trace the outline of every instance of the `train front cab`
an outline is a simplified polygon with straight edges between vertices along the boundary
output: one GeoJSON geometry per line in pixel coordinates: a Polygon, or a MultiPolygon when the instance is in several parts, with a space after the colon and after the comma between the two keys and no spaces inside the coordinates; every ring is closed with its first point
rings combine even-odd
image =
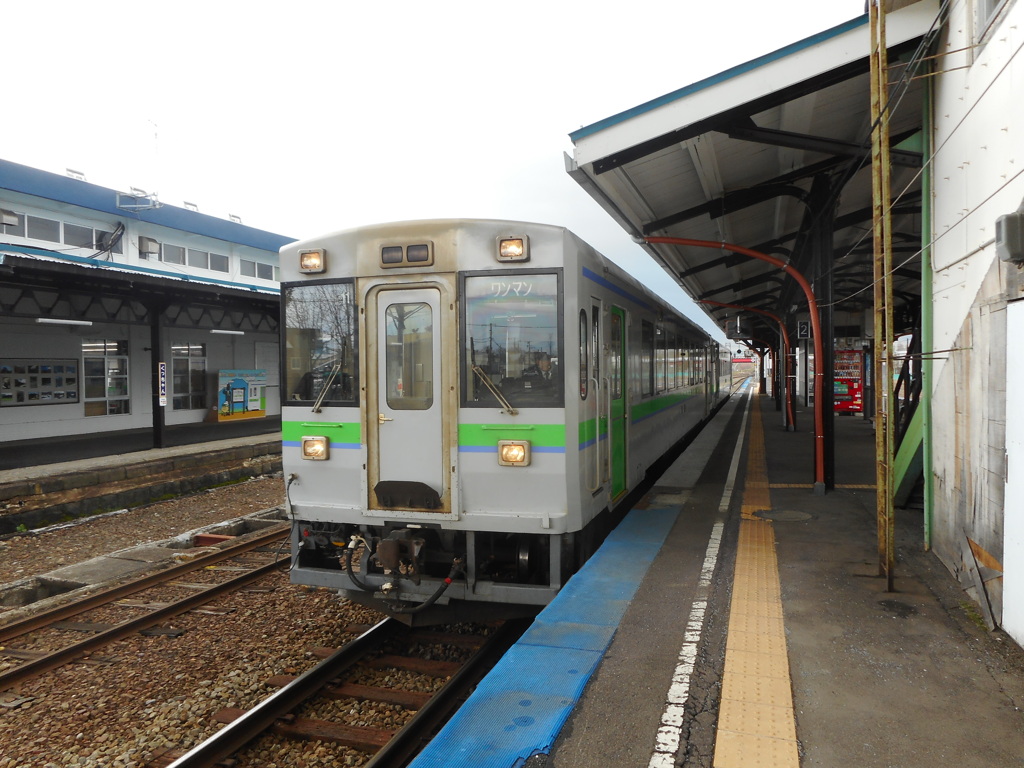
{"type": "MultiPolygon", "coordinates": [[[[316,277],[283,284],[285,382],[292,394],[285,411],[285,469],[297,556],[292,569],[293,582],[343,589],[349,596],[372,604],[383,595],[394,606],[423,604],[448,582],[436,605],[467,601],[540,607],[550,601],[574,567],[574,531],[580,527],[579,515],[570,513],[566,479],[566,421],[563,386],[549,387],[534,370],[541,354],[554,361],[560,378],[564,362],[560,250],[555,247],[524,270],[514,263],[460,263],[455,249],[434,249],[433,241],[453,239],[442,233],[369,235],[365,232],[281,256],[299,260],[304,251],[355,253],[354,277],[316,277]],[[365,571],[357,563],[372,550],[374,567],[365,571]],[[473,322],[475,330],[458,331],[460,322],[473,322]]],[[[501,242],[492,235],[480,250],[488,258],[501,242]]]]}

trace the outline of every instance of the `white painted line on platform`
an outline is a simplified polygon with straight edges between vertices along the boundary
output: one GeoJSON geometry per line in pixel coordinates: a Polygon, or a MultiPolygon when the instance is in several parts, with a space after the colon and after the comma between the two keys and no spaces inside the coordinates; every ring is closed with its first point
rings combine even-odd
{"type": "Polygon", "coordinates": [[[701,639],[713,575],[717,564],[724,526],[723,519],[729,508],[737,474],[751,402],[748,397],[739,434],[716,519],[711,532],[694,599],[689,614],[683,643],[678,656],[678,661],[666,699],[666,705],[655,740],[654,751],[650,759],[648,768],[674,768],[681,744],[681,735],[685,719],[684,706],[689,696],[691,678],[696,664],[698,649],[701,639]]]}

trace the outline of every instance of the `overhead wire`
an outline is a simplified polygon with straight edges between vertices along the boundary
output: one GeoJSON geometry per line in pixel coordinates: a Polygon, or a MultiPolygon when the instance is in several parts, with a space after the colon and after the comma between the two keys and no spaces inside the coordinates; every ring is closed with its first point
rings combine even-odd
{"type": "MultiPolygon", "coordinates": [[[[967,220],[970,215],[981,208],[994,197],[1023,174],[1024,169],[1021,169],[996,189],[987,197],[966,213],[943,233],[934,238],[926,245],[919,249],[909,257],[893,267],[894,272],[917,258],[926,250],[931,247],[967,220]]],[[[873,281],[857,291],[837,301],[822,306],[834,306],[848,300],[873,287],[876,281],[873,281]]],[[[966,256],[975,255],[981,249],[977,249],[966,256]]]]}
{"type": "MultiPolygon", "coordinates": [[[[901,200],[929,166],[933,166],[939,154],[949,142],[963,127],[965,122],[1003,75],[1007,69],[1024,47],[1023,41],[1011,54],[954,126],[939,145],[931,153],[911,180],[906,183],[901,191],[890,203],[890,211],[901,200]]],[[[1023,169],[1007,179],[984,199],[969,209],[943,233],[930,239],[911,255],[893,267],[893,272],[905,266],[920,256],[967,220],[972,214],[979,210],[1000,192],[1022,175],[1023,169]]],[[[849,300],[872,288],[877,281],[873,280],[858,290],[823,306],[836,306],[849,300]]],[[[848,249],[848,255],[866,239],[867,231],[848,249]]],[[[949,0],[943,4],[948,6],[949,0]]]]}

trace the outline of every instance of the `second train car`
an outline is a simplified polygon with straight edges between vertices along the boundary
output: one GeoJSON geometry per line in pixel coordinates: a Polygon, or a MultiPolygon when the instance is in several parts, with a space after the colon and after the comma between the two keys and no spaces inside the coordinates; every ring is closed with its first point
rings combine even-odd
{"type": "Polygon", "coordinates": [[[292,582],[338,589],[350,597],[421,623],[423,614],[446,621],[534,611],[547,604],[597,547],[611,526],[615,507],[664,453],[707,420],[732,387],[727,353],[702,330],[563,227],[496,220],[436,220],[367,226],[292,244],[281,249],[283,462],[292,527],[292,582]]]}

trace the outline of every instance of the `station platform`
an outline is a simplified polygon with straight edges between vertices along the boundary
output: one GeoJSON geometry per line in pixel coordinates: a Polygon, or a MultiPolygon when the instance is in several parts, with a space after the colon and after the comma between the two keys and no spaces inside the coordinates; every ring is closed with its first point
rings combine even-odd
{"type": "Polygon", "coordinates": [[[198,424],[167,428],[162,447],[154,448],[150,429],[0,443],[0,536],[106,511],[142,505],[158,499],[194,492],[203,489],[281,470],[280,418],[227,424],[198,424]]]}
{"type": "Polygon", "coordinates": [[[735,396],[572,580],[412,765],[535,768],[714,766],[906,768],[1024,766],[1024,651],[1004,634],[973,622],[968,598],[947,570],[924,548],[922,512],[898,510],[895,590],[889,593],[878,569],[872,424],[854,416],[836,417],[837,488],[824,495],[813,495],[811,413],[797,413],[804,431],[786,432],[771,400],[744,392],[735,396]]]}
{"type": "Polygon", "coordinates": [[[102,463],[114,455],[132,455],[130,461],[140,460],[139,454],[170,451],[176,448],[193,451],[195,446],[206,443],[257,437],[280,440],[281,420],[279,416],[231,422],[206,422],[168,426],[163,429],[163,444],[155,448],[152,428],[142,428],[26,440],[0,441],[0,472],[11,472],[10,477],[40,476],[58,471],[50,465],[93,460],[102,463]]]}

